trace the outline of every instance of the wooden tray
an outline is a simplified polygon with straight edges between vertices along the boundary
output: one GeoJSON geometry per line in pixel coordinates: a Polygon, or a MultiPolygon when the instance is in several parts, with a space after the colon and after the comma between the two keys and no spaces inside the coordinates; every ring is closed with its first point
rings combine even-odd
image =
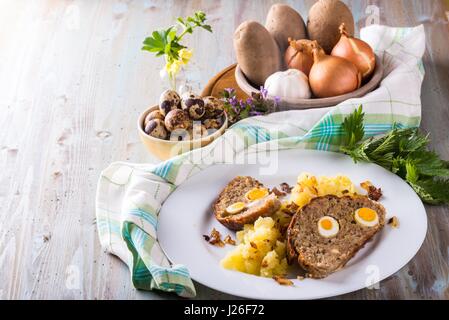
{"type": "Polygon", "coordinates": [[[232,88],[236,89],[236,95],[238,99],[247,99],[249,96],[245,92],[241,90],[236,81],[235,74],[237,64],[234,64],[226,68],[221,71],[211,79],[209,81],[206,85],[201,94],[201,96],[210,96],[221,97],[222,95],[221,93],[227,88],[232,88]]]}

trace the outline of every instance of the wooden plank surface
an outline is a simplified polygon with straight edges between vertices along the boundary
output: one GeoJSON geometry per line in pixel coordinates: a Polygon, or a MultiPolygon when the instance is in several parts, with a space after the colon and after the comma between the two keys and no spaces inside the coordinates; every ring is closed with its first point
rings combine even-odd
{"type": "MultiPolygon", "coordinates": [[[[140,144],[135,126],[138,113],[157,100],[158,94],[166,85],[158,78],[161,61],[140,50],[142,40],[155,28],[166,25],[176,17],[187,15],[200,8],[206,11],[214,30],[213,34],[202,32],[195,33],[188,43],[196,50],[187,78],[192,87],[199,91],[214,74],[236,61],[231,44],[233,31],[242,21],[249,19],[262,21],[273,1],[112,1],[2,0],[0,4],[0,149],[0,299],[173,299],[173,295],[135,290],[131,284],[127,267],[116,258],[107,254],[100,248],[94,218],[95,187],[100,171],[113,161],[156,162],[140,144]]],[[[424,62],[426,73],[422,92],[423,114],[422,128],[432,135],[432,145],[444,158],[449,159],[449,48],[448,1],[420,1],[354,0],[346,1],[352,8],[359,28],[376,19],[382,24],[397,26],[425,25],[427,40],[424,62]]],[[[428,207],[429,229],[423,246],[415,258],[399,272],[381,283],[379,289],[366,289],[339,297],[343,299],[391,299],[402,298],[449,299],[449,210],[447,206],[428,207]]],[[[198,298],[222,299],[229,296],[198,285],[198,298]]],[[[305,15],[314,1],[285,1],[305,15]]]]}

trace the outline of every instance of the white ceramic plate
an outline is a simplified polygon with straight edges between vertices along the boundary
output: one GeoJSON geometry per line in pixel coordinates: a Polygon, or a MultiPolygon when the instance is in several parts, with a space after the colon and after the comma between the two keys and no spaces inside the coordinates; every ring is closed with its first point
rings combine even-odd
{"type": "Polygon", "coordinates": [[[349,157],[335,153],[295,149],[280,151],[276,173],[272,175],[260,175],[260,165],[214,165],[195,175],[179,187],[166,201],[161,210],[158,228],[158,236],[162,249],[173,263],[186,265],[192,278],[201,284],[226,293],[243,297],[261,299],[311,299],[335,296],[364,288],[376,281],[380,281],[395,273],[410,261],[419,249],[425,237],[427,228],[427,218],[423,204],[411,188],[397,176],[374,164],[354,164],[349,157]],[[324,279],[316,280],[312,279],[298,280],[293,277],[294,286],[281,286],[271,279],[259,277],[235,271],[224,270],[218,263],[233,246],[221,248],[210,245],[204,240],[202,235],[209,234],[214,227],[224,235],[231,234],[235,240],[235,235],[216,221],[210,206],[224,186],[237,175],[248,175],[258,179],[267,186],[272,187],[284,182],[294,185],[298,174],[304,171],[317,175],[328,175],[333,176],[339,173],[349,176],[356,185],[368,179],[375,185],[381,187],[384,195],[381,201],[387,211],[387,219],[393,216],[398,217],[400,225],[398,229],[394,229],[387,225],[375,239],[369,243],[341,270],[324,279]]]}

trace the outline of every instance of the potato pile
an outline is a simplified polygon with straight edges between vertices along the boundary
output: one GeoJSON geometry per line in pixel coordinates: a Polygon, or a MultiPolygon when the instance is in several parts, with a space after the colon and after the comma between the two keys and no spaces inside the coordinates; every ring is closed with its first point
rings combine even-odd
{"type": "Polygon", "coordinates": [[[238,63],[247,80],[256,88],[264,85],[270,96],[291,99],[325,98],[349,93],[359,88],[363,81],[367,81],[374,71],[375,63],[375,56],[371,47],[361,40],[353,37],[355,28],[353,15],[348,7],[342,2],[338,0],[319,0],[311,7],[306,24],[298,12],[286,4],[276,4],[272,6],[267,15],[265,26],[255,21],[245,21],[236,30],[234,36],[234,46],[238,63]],[[308,80],[304,81],[303,73],[308,80]]]}
{"type": "Polygon", "coordinates": [[[286,244],[272,217],[259,217],[253,225],[249,224],[245,225],[243,230],[237,232],[237,238],[239,242],[235,249],[231,251],[222,259],[220,263],[223,268],[265,277],[284,276],[287,272],[288,265],[286,257],[286,244]]]}
{"type": "Polygon", "coordinates": [[[213,96],[201,97],[191,92],[185,92],[180,96],[176,91],[168,89],[161,94],[159,101],[159,108],[151,112],[145,117],[143,127],[145,133],[155,138],[166,140],[179,141],[184,141],[204,137],[219,129],[224,123],[224,103],[219,99],[213,96]]]}

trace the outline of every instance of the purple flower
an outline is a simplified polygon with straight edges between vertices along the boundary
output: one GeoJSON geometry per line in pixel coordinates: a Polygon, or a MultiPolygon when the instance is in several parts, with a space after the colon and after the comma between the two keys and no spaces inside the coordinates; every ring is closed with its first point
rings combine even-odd
{"type": "Polygon", "coordinates": [[[253,104],[253,99],[252,98],[248,98],[246,101],[246,104],[251,105],[253,104]]]}
{"type": "Polygon", "coordinates": [[[228,98],[230,99],[228,100],[231,106],[236,106],[238,102],[236,98],[234,97],[230,97],[232,98],[228,98]]]}
{"type": "Polygon", "coordinates": [[[251,111],[250,114],[252,116],[257,116],[265,114],[263,112],[255,111],[251,111]]]}
{"type": "Polygon", "coordinates": [[[233,88],[225,88],[224,90],[231,96],[233,96],[235,92],[235,89],[233,88]]]}
{"type": "Polygon", "coordinates": [[[263,88],[265,87],[263,86],[260,87],[260,92],[263,99],[266,99],[268,95],[268,93],[267,89],[263,88]]]}
{"type": "Polygon", "coordinates": [[[280,104],[280,100],[281,100],[279,96],[275,96],[274,99],[275,106],[278,106],[280,104]]]}

